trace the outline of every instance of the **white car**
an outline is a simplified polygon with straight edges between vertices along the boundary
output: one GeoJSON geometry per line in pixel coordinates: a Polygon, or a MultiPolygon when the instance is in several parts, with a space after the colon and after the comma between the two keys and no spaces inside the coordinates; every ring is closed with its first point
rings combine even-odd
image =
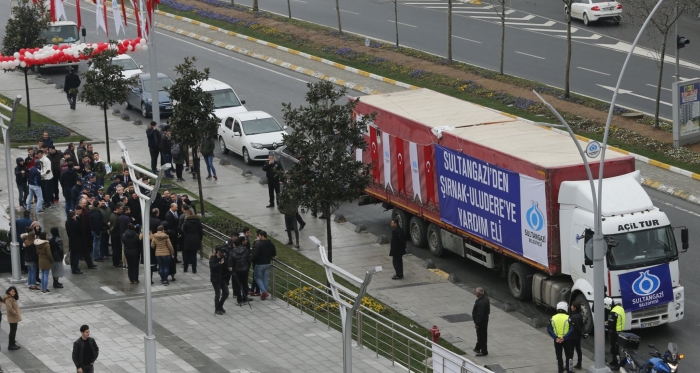
{"type": "Polygon", "coordinates": [[[267,159],[270,151],[274,151],[283,144],[283,136],[286,132],[287,126],[281,126],[270,114],[260,111],[251,111],[228,116],[223,118],[218,129],[218,136],[220,149],[225,155],[230,151],[242,155],[246,164],[253,164],[254,161],[262,161],[267,159]]]}
{"type": "Polygon", "coordinates": [[[122,74],[125,79],[127,79],[135,75],[143,73],[143,66],[138,64],[129,56],[125,54],[122,54],[112,58],[112,64],[121,66],[123,70],[122,74]]]}
{"type": "Polygon", "coordinates": [[[245,104],[245,100],[240,100],[234,90],[228,85],[215,79],[208,79],[200,83],[200,86],[203,90],[211,93],[214,99],[214,114],[220,119],[240,113],[247,112],[247,110],[243,105],[245,104]]]}
{"type": "MultiPolygon", "coordinates": [[[[573,0],[571,6],[571,15],[572,19],[581,19],[586,26],[591,22],[607,20],[611,20],[617,24],[619,24],[622,19],[622,4],[616,1],[590,0],[573,0]]],[[[568,10],[565,4],[565,11],[569,11],[568,10]]]]}

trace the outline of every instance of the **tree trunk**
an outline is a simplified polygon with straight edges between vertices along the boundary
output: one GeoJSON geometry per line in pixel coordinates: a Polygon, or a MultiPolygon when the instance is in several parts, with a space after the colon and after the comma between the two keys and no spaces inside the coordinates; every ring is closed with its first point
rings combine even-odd
{"type": "Polygon", "coordinates": [[[106,143],[107,161],[109,163],[111,163],[110,153],[109,142],[110,144],[108,129],[107,107],[107,105],[103,105],[104,120],[105,128],[105,132],[106,138],[105,136],[106,141],[104,142],[106,143]]]}
{"type": "Polygon", "coordinates": [[[567,14],[567,53],[565,69],[565,74],[564,97],[569,99],[570,95],[570,70],[572,49],[571,32],[571,18],[570,14],[571,8],[571,3],[568,3],[568,7],[567,7],[569,14],[567,14]]]}
{"type": "Polygon", "coordinates": [[[330,204],[327,204],[327,206],[323,206],[323,214],[325,215],[326,219],[327,246],[327,250],[328,258],[329,262],[332,262],[332,242],[331,221],[330,208],[330,204]]]}
{"type": "Polygon", "coordinates": [[[197,154],[198,147],[195,145],[192,149],[193,161],[193,165],[196,170],[196,174],[198,185],[198,190],[200,202],[200,206],[201,216],[204,217],[205,211],[203,193],[201,179],[201,167],[200,160],[197,154]]]}
{"type": "Polygon", "coordinates": [[[398,19],[398,13],[397,6],[398,0],[394,0],[393,3],[394,3],[395,19],[395,24],[396,42],[396,46],[398,49],[399,45],[399,38],[398,19]]]}
{"type": "Polygon", "coordinates": [[[25,84],[26,96],[27,102],[26,106],[27,112],[27,124],[28,128],[31,127],[31,115],[30,102],[29,95],[28,78],[27,74],[28,70],[28,68],[23,68],[25,84]]]}
{"type": "Polygon", "coordinates": [[[500,57],[500,64],[499,71],[500,75],[503,75],[504,57],[505,32],[505,0],[503,0],[501,14],[501,34],[500,57]]]}
{"type": "Polygon", "coordinates": [[[338,23],[338,30],[340,34],[343,34],[341,23],[341,17],[339,5],[339,0],[336,0],[336,7],[338,23]]]}
{"type": "MultiPolygon", "coordinates": [[[[662,44],[659,62],[659,72],[658,76],[657,85],[655,105],[654,128],[659,128],[659,118],[660,100],[660,96],[662,84],[664,63],[665,52],[667,40],[668,32],[664,36],[662,44]]],[[[670,31],[670,27],[668,30],[670,31]]]]}
{"type": "Polygon", "coordinates": [[[447,38],[448,36],[447,47],[447,58],[448,62],[452,63],[452,0],[448,0],[448,33],[447,38]]]}
{"type": "Polygon", "coordinates": [[[231,0],[231,5],[235,5],[235,0],[231,0]]]}
{"type": "Polygon", "coordinates": [[[291,19],[292,19],[291,12],[291,5],[290,1],[292,0],[287,0],[288,10],[288,18],[291,19]]]}
{"type": "Polygon", "coordinates": [[[253,9],[256,13],[257,12],[259,11],[258,0],[254,0],[253,5],[253,9]]]}

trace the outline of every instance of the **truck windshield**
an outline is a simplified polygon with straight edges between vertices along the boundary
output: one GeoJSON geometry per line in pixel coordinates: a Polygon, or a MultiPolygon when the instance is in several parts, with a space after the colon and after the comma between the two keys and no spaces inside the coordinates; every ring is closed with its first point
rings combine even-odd
{"type": "Polygon", "coordinates": [[[55,25],[56,26],[49,26],[49,28],[43,31],[41,35],[42,37],[46,38],[48,43],[58,44],[61,43],[73,43],[79,40],[78,29],[76,25],[63,25],[59,26],[55,25]]]}
{"type": "Polygon", "coordinates": [[[607,257],[608,265],[610,269],[626,269],[640,267],[654,264],[667,262],[677,258],[678,254],[675,239],[672,228],[669,226],[645,230],[605,236],[614,238],[617,242],[617,246],[611,248],[607,257]]]}

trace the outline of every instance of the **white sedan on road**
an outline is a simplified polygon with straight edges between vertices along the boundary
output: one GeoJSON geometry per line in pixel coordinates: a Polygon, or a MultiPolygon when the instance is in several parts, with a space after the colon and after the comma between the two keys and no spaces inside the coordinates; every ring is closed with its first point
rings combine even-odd
{"type": "Polygon", "coordinates": [[[270,151],[274,151],[283,144],[283,136],[287,126],[281,126],[270,114],[260,111],[251,111],[225,116],[222,120],[219,127],[218,132],[219,145],[222,152],[226,154],[230,151],[242,155],[246,164],[251,164],[255,161],[261,161],[267,159],[270,151]]]}
{"type": "Polygon", "coordinates": [[[139,65],[129,56],[125,54],[122,54],[112,58],[112,64],[121,66],[123,70],[122,74],[125,79],[127,79],[135,75],[143,73],[143,66],[139,65]]]}
{"type": "MultiPolygon", "coordinates": [[[[622,20],[622,4],[615,1],[591,0],[573,0],[571,6],[571,17],[574,19],[581,19],[586,26],[591,22],[606,20],[611,20],[617,24],[622,20]]],[[[565,11],[568,11],[566,4],[565,6],[565,11]]]]}

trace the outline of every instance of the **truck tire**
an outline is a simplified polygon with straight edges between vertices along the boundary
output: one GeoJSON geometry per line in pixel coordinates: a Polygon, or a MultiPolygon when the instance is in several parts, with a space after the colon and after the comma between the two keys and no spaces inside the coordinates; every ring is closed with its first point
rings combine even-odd
{"type": "Polygon", "coordinates": [[[530,300],[532,296],[532,278],[530,269],[522,263],[517,262],[510,265],[508,272],[508,281],[510,292],[515,299],[522,301],[530,300]]]}
{"type": "Polygon", "coordinates": [[[409,228],[411,240],[416,247],[423,248],[427,247],[427,225],[425,221],[417,216],[413,216],[410,221],[409,228]]]}
{"type": "Polygon", "coordinates": [[[391,219],[398,219],[398,224],[403,230],[405,236],[409,235],[409,223],[411,216],[410,214],[396,207],[393,207],[392,212],[391,219]]]}
{"type": "Polygon", "coordinates": [[[443,257],[444,253],[443,247],[441,241],[441,231],[440,233],[441,228],[433,224],[429,224],[427,231],[427,241],[431,254],[437,257],[443,257]]]}
{"type": "Polygon", "coordinates": [[[593,330],[593,316],[592,311],[590,307],[590,304],[587,299],[583,293],[579,293],[574,297],[574,301],[581,303],[581,313],[583,317],[583,334],[592,334],[593,330]]]}

